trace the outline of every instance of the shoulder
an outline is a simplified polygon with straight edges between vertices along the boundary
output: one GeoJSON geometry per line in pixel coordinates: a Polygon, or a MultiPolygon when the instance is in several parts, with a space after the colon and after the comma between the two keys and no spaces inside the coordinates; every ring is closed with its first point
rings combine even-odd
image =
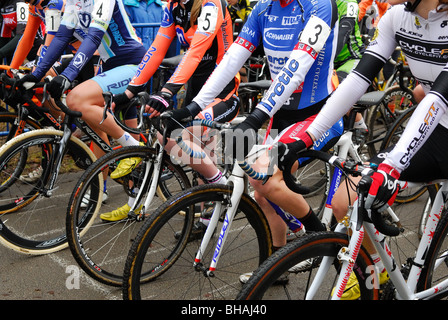
{"type": "Polygon", "coordinates": [[[64,7],[66,1],[64,0],[52,0],[48,3],[47,8],[48,9],[54,9],[62,11],[64,7]]]}

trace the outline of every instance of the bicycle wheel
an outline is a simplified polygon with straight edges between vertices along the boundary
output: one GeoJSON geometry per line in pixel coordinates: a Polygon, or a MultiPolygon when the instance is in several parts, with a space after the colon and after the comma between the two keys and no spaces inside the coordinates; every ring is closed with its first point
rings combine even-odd
{"type": "MultiPolygon", "coordinates": [[[[8,141],[12,139],[15,135],[18,128],[18,116],[16,113],[6,112],[0,112],[0,146],[2,146],[8,141]]],[[[32,119],[28,118],[26,121],[23,133],[31,130],[41,129],[42,128],[39,123],[38,123],[32,119]]]]}
{"type": "MultiPolygon", "coordinates": [[[[105,155],[89,167],[82,176],[74,189],[70,199],[66,218],[67,236],[71,251],[75,259],[85,272],[95,279],[103,283],[114,286],[122,286],[123,269],[125,260],[132,242],[143,223],[134,218],[115,221],[101,220],[101,214],[112,211],[136,199],[132,195],[132,188],[142,189],[147,194],[152,178],[153,168],[157,153],[156,149],[144,146],[134,146],[117,149],[105,155]],[[130,174],[115,180],[109,177],[106,182],[108,199],[104,201],[103,189],[104,191],[103,173],[112,172],[119,161],[131,157],[138,157],[144,160],[130,174]],[[148,167],[148,182],[144,183],[145,171],[148,167]]],[[[145,211],[149,215],[170,196],[190,187],[190,181],[181,167],[171,163],[169,156],[164,155],[161,166],[162,172],[160,176],[158,192],[145,211]]]]}
{"type": "MultiPolygon", "coordinates": [[[[389,129],[380,147],[380,151],[387,150],[391,150],[395,145],[401,137],[406,127],[408,122],[412,115],[415,109],[415,106],[404,111],[400,116],[393,124],[389,129]]],[[[413,201],[424,194],[427,190],[426,185],[421,187],[411,188],[407,188],[402,190],[398,193],[395,201],[399,203],[404,203],[408,202],[413,201]]]]}
{"type": "MultiPolygon", "coordinates": [[[[437,226],[429,249],[425,261],[417,286],[417,292],[419,292],[428,289],[444,280],[448,279],[448,240],[447,236],[448,230],[448,217],[447,210],[444,209],[441,214],[441,218],[437,226]]],[[[444,290],[435,299],[441,299],[448,296],[448,291],[444,290]]]]}
{"type": "Polygon", "coordinates": [[[0,224],[0,242],[15,250],[31,254],[44,254],[57,251],[67,246],[64,219],[64,209],[67,205],[69,197],[77,181],[85,168],[97,159],[89,148],[77,138],[71,137],[67,145],[67,152],[64,156],[60,169],[54,167],[55,150],[59,148],[63,132],[52,129],[42,129],[24,133],[11,140],[0,149],[0,210],[2,214],[0,224]],[[53,189],[48,191],[48,183],[54,171],[58,171],[58,175],[53,189]]]}
{"type": "MultiPolygon", "coordinates": [[[[238,295],[236,300],[259,300],[264,299],[287,300],[302,300],[308,298],[319,300],[325,300],[330,298],[339,273],[340,265],[337,256],[341,249],[348,246],[348,236],[341,233],[325,232],[323,233],[314,233],[294,241],[290,243],[267,259],[256,271],[238,295]],[[278,280],[288,273],[288,269],[300,263],[304,265],[303,271],[298,273],[289,273],[287,284],[279,284],[278,280]],[[309,295],[310,284],[317,279],[323,280],[312,298],[309,295]],[[316,276],[319,267],[324,265],[328,266],[321,278],[316,276]]],[[[371,273],[373,264],[370,255],[362,247],[352,270],[358,279],[360,286],[361,295],[360,299],[378,299],[378,291],[372,283],[373,277],[371,273]]]]}
{"type": "Polygon", "coordinates": [[[239,280],[240,274],[254,271],[272,252],[272,243],[270,231],[266,218],[257,204],[247,194],[243,194],[240,200],[237,213],[231,224],[223,214],[229,203],[233,188],[225,185],[209,184],[192,188],[172,197],[147,220],[133,243],[127,259],[124,271],[123,292],[124,299],[138,300],[143,299],[234,299],[241,287],[239,280]],[[201,240],[190,237],[195,212],[200,212],[204,216],[216,210],[220,217],[218,226],[207,248],[203,253],[202,262],[194,266],[195,258],[200,246],[201,240]],[[209,274],[209,264],[219,251],[220,257],[216,270],[209,274]],[[227,237],[223,246],[221,229],[224,225],[227,237]],[[141,278],[145,278],[146,283],[142,283],[141,278]]]}
{"type": "Polygon", "coordinates": [[[369,131],[366,143],[370,157],[374,157],[381,150],[380,147],[381,143],[385,137],[389,129],[395,122],[398,117],[406,110],[411,107],[416,105],[413,95],[411,90],[406,90],[399,87],[392,87],[387,90],[381,103],[369,110],[366,123],[368,124],[369,131]]]}
{"type": "Polygon", "coordinates": [[[294,175],[297,180],[304,186],[308,187],[310,189],[310,193],[304,195],[305,200],[319,217],[323,211],[328,194],[331,180],[331,166],[322,161],[313,160],[297,170],[294,175]]]}

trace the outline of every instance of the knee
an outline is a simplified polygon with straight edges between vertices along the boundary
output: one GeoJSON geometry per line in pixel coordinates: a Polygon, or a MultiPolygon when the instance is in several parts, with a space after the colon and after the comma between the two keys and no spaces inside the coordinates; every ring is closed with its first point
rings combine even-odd
{"type": "Polygon", "coordinates": [[[335,193],[335,196],[332,201],[332,210],[335,217],[337,221],[339,221],[347,214],[348,210],[348,201],[347,201],[341,197],[337,197],[335,193]]]}
{"type": "Polygon", "coordinates": [[[67,95],[66,100],[66,104],[71,110],[78,111],[82,111],[83,101],[84,98],[81,91],[76,88],[75,88],[67,95]]]}

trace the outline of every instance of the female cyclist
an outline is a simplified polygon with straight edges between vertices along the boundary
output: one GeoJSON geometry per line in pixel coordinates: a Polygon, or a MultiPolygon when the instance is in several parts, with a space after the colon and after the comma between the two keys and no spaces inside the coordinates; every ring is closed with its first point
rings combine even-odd
{"type": "MultiPolygon", "coordinates": [[[[241,145],[245,135],[255,142],[256,132],[267,120],[273,117],[270,125],[272,138],[293,142],[297,133],[305,129],[319,111],[334,88],[332,80],[335,37],[334,28],[337,24],[338,14],[335,2],[329,0],[305,1],[279,0],[280,1],[264,0],[257,3],[238,37],[229,49],[226,55],[198,95],[186,109],[173,112],[173,121],[193,116],[210,102],[223,86],[241,67],[258,45],[262,44],[267,58],[272,79],[278,79],[270,88],[254,111],[235,130],[234,145],[241,144],[237,151],[245,149],[244,156],[249,150],[241,145]]],[[[269,202],[278,204],[285,210],[301,219],[307,230],[322,230],[323,226],[303,197],[299,197],[287,188],[280,172],[275,172],[265,185],[257,181],[251,181],[256,191],[255,197],[269,220],[275,247],[282,247],[286,242],[286,225],[269,202]]],[[[328,148],[335,142],[342,132],[342,121],[329,131],[328,136],[320,142],[318,148],[328,148]]],[[[227,142],[232,142],[226,139],[226,148],[233,149],[227,142]]],[[[249,274],[239,279],[245,282],[249,274]]],[[[170,127],[175,127],[175,121],[171,122],[170,127]]]]}
{"type": "MultiPolygon", "coordinates": [[[[58,99],[69,88],[72,81],[77,77],[92,58],[97,50],[102,61],[102,73],[76,86],[67,96],[66,102],[69,108],[83,113],[82,118],[107,142],[107,134],[124,146],[139,144],[134,138],[120,128],[110,116],[100,125],[103,114],[104,99],[101,92],[108,91],[115,93],[123,92],[127,83],[124,79],[130,80],[137,69],[137,65],[145,51],[134,31],[129,21],[122,2],[118,0],[66,0],[64,13],[58,29],[45,54],[34,71],[21,79],[19,83],[32,82],[38,82],[47,72],[65,51],[74,37],[82,42],[73,58],[63,72],[54,78],[48,85],[48,90],[53,98],[58,99]]],[[[51,7],[54,1],[44,0],[30,0],[29,3],[34,6],[43,8],[47,6],[51,7]]],[[[95,146],[94,151],[98,158],[102,152],[95,146]]]]}
{"type": "MultiPolygon", "coordinates": [[[[119,93],[124,91],[126,83],[123,79],[130,80],[137,70],[137,66],[145,52],[129,21],[122,2],[118,0],[67,0],[63,16],[59,27],[46,53],[35,70],[30,74],[23,77],[20,82],[38,82],[54,64],[64,52],[71,41],[73,36],[82,42],[73,58],[63,72],[52,80],[48,86],[48,90],[54,99],[60,98],[98,49],[102,63],[102,73],[76,86],[67,96],[66,102],[69,108],[83,113],[82,118],[99,134],[106,140],[108,134],[122,145],[139,144],[136,140],[120,128],[110,116],[100,125],[103,114],[104,99],[102,95],[102,91],[110,91],[114,93],[119,93]]],[[[52,5],[48,0],[30,0],[30,5],[52,5]]],[[[97,149],[93,151],[100,157],[101,153],[97,149]]]]}
{"type": "MultiPolygon", "coordinates": [[[[224,0],[174,0],[169,2],[165,8],[161,26],[155,39],[138,67],[138,70],[124,93],[114,97],[114,102],[120,104],[128,103],[132,97],[145,89],[146,84],[155,72],[162,61],[171,43],[176,36],[186,51],[174,73],[164,86],[161,91],[150,96],[147,105],[147,111],[151,113],[151,117],[155,117],[167,109],[173,96],[180,90],[183,85],[187,84],[187,90],[185,102],[189,103],[198,92],[224,55],[233,38],[231,20],[224,0]]],[[[225,122],[232,120],[238,113],[239,108],[236,94],[239,82],[238,77],[231,77],[221,91],[215,100],[210,103],[208,108],[201,113],[200,117],[225,122]]],[[[223,174],[214,166],[207,163],[191,164],[190,158],[183,158],[183,162],[199,172],[210,182],[220,182],[223,174]]],[[[136,158],[131,158],[121,162],[118,167],[111,175],[114,179],[129,173],[142,159],[136,158]]],[[[126,205],[100,217],[104,220],[119,220],[127,217],[126,205]]],[[[166,146],[167,151],[172,149],[174,142],[169,142],[166,146]]]]}
{"type": "MultiPolygon", "coordinates": [[[[30,1],[36,5],[29,4],[28,8],[24,7],[20,7],[19,16],[27,16],[26,26],[22,36],[21,36],[14,53],[10,66],[13,69],[17,69],[22,65],[32,49],[34,45],[34,40],[44,29],[44,41],[38,50],[37,58],[33,65],[39,65],[46,53],[50,44],[54,37],[60,25],[61,20],[65,7],[66,0],[53,0],[50,7],[50,1],[30,1]],[[28,15],[23,11],[28,9],[28,15]]],[[[93,77],[97,70],[96,66],[98,62],[99,55],[95,55],[94,58],[90,59],[81,71],[76,78],[78,82],[82,82],[93,77]]],[[[56,62],[49,71],[50,76],[55,76],[63,72],[70,59],[66,59],[63,64],[56,62]]],[[[69,44],[70,51],[74,54],[79,47],[81,42],[75,38],[69,44]]]]}
{"type": "MultiPolygon", "coordinates": [[[[380,20],[375,35],[357,67],[344,81],[333,94],[307,131],[307,137],[296,142],[281,147],[283,157],[280,161],[280,165],[288,162],[301,150],[311,146],[310,141],[319,138],[332,123],[342,114],[346,113],[356,101],[365,92],[373,78],[377,74],[399,44],[405,55],[412,73],[421,84],[426,94],[413,114],[401,138],[392,151],[388,153],[376,172],[372,175],[373,180],[366,203],[366,207],[380,212],[393,202],[398,191],[396,181],[400,176],[403,180],[421,182],[448,178],[448,153],[445,146],[448,136],[448,117],[446,113],[448,102],[448,64],[446,26],[448,6],[444,1],[434,0],[388,0],[392,7],[380,20]]],[[[339,212],[337,218],[341,218],[347,210],[347,202],[339,212]]]]}

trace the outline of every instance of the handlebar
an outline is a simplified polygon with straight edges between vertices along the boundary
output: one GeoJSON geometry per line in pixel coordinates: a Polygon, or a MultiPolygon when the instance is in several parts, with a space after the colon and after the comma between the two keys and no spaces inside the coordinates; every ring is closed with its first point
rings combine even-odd
{"type": "MultiPolygon", "coordinates": [[[[185,128],[196,126],[202,126],[207,127],[213,129],[222,130],[226,130],[231,128],[231,124],[227,123],[219,123],[215,121],[211,120],[201,119],[194,119],[188,121],[182,122],[181,125],[185,128]]],[[[270,170],[268,170],[268,173],[262,173],[255,170],[247,161],[243,160],[244,161],[237,161],[238,164],[247,175],[253,179],[266,181],[270,176],[270,170]]],[[[180,134],[174,139],[181,149],[189,155],[190,157],[198,159],[203,159],[206,157],[206,153],[203,151],[196,151],[191,148],[183,141],[182,134],[180,134]]],[[[161,115],[161,119],[165,120],[169,118],[169,112],[166,112],[161,115]]]]}
{"type": "MultiPolygon", "coordinates": [[[[300,152],[298,158],[312,158],[324,161],[340,169],[346,175],[363,176],[358,184],[358,209],[367,214],[362,216],[369,216],[376,228],[381,233],[388,236],[397,236],[400,232],[399,228],[389,224],[382,218],[382,214],[373,209],[371,209],[370,215],[368,215],[364,206],[366,196],[367,196],[372,181],[371,174],[375,171],[369,166],[365,166],[350,160],[346,161],[338,157],[322,151],[312,150],[305,150],[300,152]]],[[[291,168],[295,160],[291,164],[285,165],[285,169],[283,173],[284,180],[287,186],[296,193],[305,194],[309,189],[298,183],[291,173],[291,168]]],[[[357,223],[361,224],[362,220],[357,223]]]]}

